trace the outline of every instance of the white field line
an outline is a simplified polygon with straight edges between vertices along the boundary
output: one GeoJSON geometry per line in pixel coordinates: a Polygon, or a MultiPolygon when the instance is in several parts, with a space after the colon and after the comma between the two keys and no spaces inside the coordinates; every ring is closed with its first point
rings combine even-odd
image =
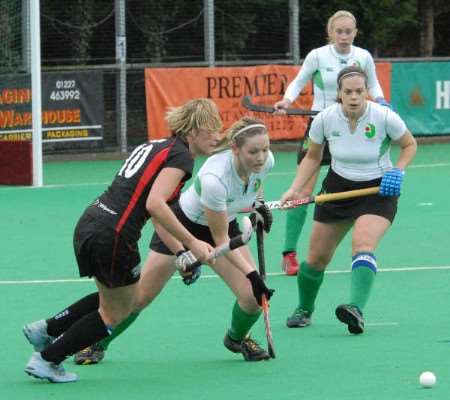
{"type": "MultiPolygon", "coordinates": [[[[44,185],[40,187],[26,186],[20,186],[16,187],[12,186],[8,186],[3,188],[0,187],[0,190],[19,190],[23,189],[27,190],[32,189],[46,189],[59,188],[72,187],[95,186],[105,186],[110,184],[112,182],[94,182],[82,183],[64,184],[44,185]]],[[[450,163],[436,163],[432,164],[422,164],[412,165],[407,168],[431,168],[450,167],[450,163]]],[[[273,172],[268,174],[268,176],[294,176],[296,172],[294,168],[291,172],[273,172]]]]}
{"type": "Polygon", "coordinates": [[[74,187],[78,187],[99,186],[106,186],[110,184],[111,184],[111,180],[110,182],[90,182],[80,183],[64,184],[44,185],[40,187],[26,186],[18,186],[16,187],[10,186],[3,188],[0,187],[0,190],[17,190],[24,189],[22,190],[47,189],[59,188],[74,187]]]}
{"type": "Polygon", "coordinates": [[[407,168],[431,168],[442,167],[446,167],[450,166],[450,163],[435,163],[433,164],[423,164],[411,165],[407,168]]]}
{"type": "Polygon", "coordinates": [[[376,327],[374,326],[397,326],[400,324],[397,322],[373,322],[369,323],[365,323],[366,328],[368,326],[376,327]]]}
{"type": "MultiPolygon", "coordinates": [[[[423,168],[435,168],[446,167],[450,167],[450,163],[436,163],[432,164],[420,164],[412,165],[408,166],[408,169],[423,168]]],[[[293,171],[285,172],[273,172],[268,174],[269,178],[271,176],[281,176],[294,175],[296,174],[296,170],[291,170],[293,171]]]]}
{"type": "MultiPolygon", "coordinates": [[[[66,283],[80,283],[93,282],[93,279],[83,278],[74,278],[70,279],[58,279],[36,280],[0,280],[0,285],[36,284],[43,284],[66,283]]],[[[450,270],[450,265],[446,266],[436,266],[424,267],[420,266],[416,267],[381,268],[377,272],[404,272],[427,271],[431,271],[450,270]]],[[[349,270],[332,270],[324,272],[327,274],[346,274],[352,272],[349,270]]],[[[202,274],[201,279],[216,279],[220,277],[215,274],[202,274]]],[[[271,273],[267,273],[268,276],[285,276],[284,272],[273,272],[271,273]]],[[[179,280],[181,277],[175,274],[171,279],[179,280]]]]}

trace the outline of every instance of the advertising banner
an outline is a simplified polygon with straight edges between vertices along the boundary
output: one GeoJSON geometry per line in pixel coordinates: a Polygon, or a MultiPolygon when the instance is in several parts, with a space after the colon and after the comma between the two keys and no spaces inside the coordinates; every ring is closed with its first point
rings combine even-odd
{"type": "MultiPolygon", "coordinates": [[[[288,84],[294,79],[299,70],[299,66],[285,65],[263,65],[265,66],[242,67],[196,68],[146,68],[145,74],[148,137],[152,139],[167,137],[169,133],[164,118],[165,113],[168,107],[180,105],[192,98],[204,97],[212,99],[218,106],[226,128],[243,116],[249,114],[264,120],[268,127],[271,140],[299,139],[303,136],[308,123],[309,117],[288,116],[274,116],[270,114],[253,113],[243,108],[240,102],[243,96],[252,96],[254,102],[267,105],[273,105],[276,101],[281,100],[288,84]]],[[[377,64],[378,77],[385,93],[386,98],[390,99],[390,63],[377,64]]],[[[309,81],[292,107],[310,109],[313,97],[311,82],[309,81]]]]}
{"type": "MultiPolygon", "coordinates": [[[[68,72],[42,73],[42,135],[43,143],[50,142],[84,141],[89,140],[101,140],[103,136],[103,121],[104,117],[103,94],[103,76],[101,72],[68,72]]],[[[30,75],[5,75],[0,81],[0,140],[31,140],[32,128],[32,104],[31,81],[30,75]]]]}
{"type": "Polygon", "coordinates": [[[394,63],[392,74],[392,102],[396,110],[404,120],[410,130],[414,134],[437,135],[450,133],[450,62],[409,62],[407,63],[394,63]]]}
{"type": "MultiPolygon", "coordinates": [[[[252,96],[255,102],[270,105],[281,99],[287,85],[296,75],[299,67],[294,66],[266,65],[268,66],[244,67],[200,68],[157,68],[145,69],[148,131],[149,139],[167,137],[169,133],[164,119],[164,115],[168,107],[180,105],[192,98],[204,97],[212,99],[218,106],[226,128],[243,116],[253,114],[241,106],[241,98],[247,95],[252,96]]],[[[308,122],[308,118],[300,117],[274,116],[270,114],[254,113],[253,115],[265,121],[268,127],[272,139],[294,139],[302,136],[308,122]]],[[[312,88],[309,82],[293,106],[309,109],[312,102],[312,88]]]]}

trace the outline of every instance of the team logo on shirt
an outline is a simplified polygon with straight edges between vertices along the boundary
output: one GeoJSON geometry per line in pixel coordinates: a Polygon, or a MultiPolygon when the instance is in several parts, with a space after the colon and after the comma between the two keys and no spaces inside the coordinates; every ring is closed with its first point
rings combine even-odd
{"type": "Polygon", "coordinates": [[[253,191],[256,192],[260,189],[261,185],[261,179],[257,178],[254,183],[253,187],[253,191]]]}
{"type": "Polygon", "coordinates": [[[373,139],[376,135],[376,130],[375,126],[371,123],[368,123],[364,129],[365,135],[368,139],[373,139]]]}

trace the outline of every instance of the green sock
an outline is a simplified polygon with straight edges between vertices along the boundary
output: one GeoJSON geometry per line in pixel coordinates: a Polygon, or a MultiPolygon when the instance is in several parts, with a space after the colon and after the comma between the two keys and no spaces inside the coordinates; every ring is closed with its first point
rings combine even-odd
{"type": "Polygon", "coordinates": [[[318,271],[311,265],[309,265],[306,261],[301,263],[297,276],[297,280],[299,296],[299,307],[307,311],[314,312],[314,303],[323,280],[324,275],[324,271],[318,271]]]}
{"type": "Polygon", "coordinates": [[[350,304],[355,305],[362,311],[366,304],[369,298],[376,274],[372,269],[368,267],[361,266],[353,269],[351,275],[350,302],[350,304]]]}
{"type": "Polygon", "coordinates": [[[232,312],[232,316],[231,327],[228,332],[229,335],[233,340],[238,341],[244,339],[261,314],[261,310],[255,314],[248,314],[241,309],[237,301],[236,301],[233,308],[232,312]]]}
{"type": "Polygon", "coordinates": [[[306,220],[307,212],[307,206],[302,206],[287,210],[286,214],[285,237],[284,252],[296,251],[297,247],[298,240],[306,220]]]}
{"type": "Polygon", "coordinates": [[[108,347],[112,340],[113,340],[129,327],[136,319],[140,313],[141,312],[137,311],[132,313],[131,313],[129,317],[120,323],[117,327],[113,329],[111,334],[107,337],[100,341],[98,344],[104,351],[106,351],[108,347]]]}

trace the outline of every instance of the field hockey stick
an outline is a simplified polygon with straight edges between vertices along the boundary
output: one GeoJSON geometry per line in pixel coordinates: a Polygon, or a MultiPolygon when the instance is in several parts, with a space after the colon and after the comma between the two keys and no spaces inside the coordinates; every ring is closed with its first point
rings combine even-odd
{"type": "MultiPolygon", "coordinates": [[[[273,340],[270,323],[269,314],[269,304],[267,299],[265,295],[263,294],[261,299],[263,314],[265,329],[266,336],[268,348],[268,352],[271,358],[276,358],[273,340]]],[[[264,243],[264,239],[263,224],[259,221],[256,228],[258,260],[259,272],[261,277],[264,281],[266,276],[265,266],[264,243]]]]}
{"type": "MultiPolygon", "coordinates": [[[[242,217],[242,227],[243,225],[242,233],[232,238],[228,242],[218,246],[209,254],[208,260],[212,260],[227,253],[244,245],[248,243],[251,237],[253,230],[252,223],[248,217],[242,217]]],[[[191,272],[193,271],[202,264],[199,260],[191,264],[186,267],[185,272],[191,272]]]]}
{"type": "MultiPolygon", "coordinates": [[[[291,200],[287,201],[283,206],[280,201],[268,201],[264,203],[271,210],[278,209],[285,210],[298,207],[304,205],[315,203],[320,204],[326,202],[334,201],[343,200],[375,194],[379,194],[379,186],[367,188],[341,192],[322,194],[314,196],[309,196],[301,199],[295,200],[291,200]]],[[[254,211],[253,207],[239,211],[245,213],[254,211]]]]}
{"type": "MultiPolygon", "coordinates": [[[[276,111],[274,107],[260,104],[253,103],[251,96],[244,96],[241,101],[241,104],[247,109],[254,112],[271,113],[271,114],[276,111]]],[[[285,109],[286,115],[308,116],[312,116],[318,114],[318,112],[310,110],[294,108],[285,109]]]]}

